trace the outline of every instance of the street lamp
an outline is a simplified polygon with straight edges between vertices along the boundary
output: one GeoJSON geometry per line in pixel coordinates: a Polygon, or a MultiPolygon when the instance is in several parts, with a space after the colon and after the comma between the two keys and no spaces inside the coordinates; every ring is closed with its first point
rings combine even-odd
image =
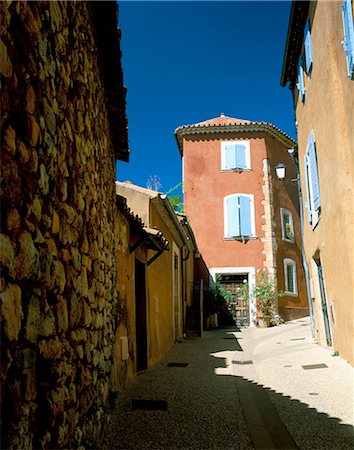
{"type": "Polygon", "coordinates": [[[275,166],[276,174],[279,180],[281,180],[281,181],[285,179],[286,169],[285,165],[282,163],[278,163],[276,167],[275,166]]]}

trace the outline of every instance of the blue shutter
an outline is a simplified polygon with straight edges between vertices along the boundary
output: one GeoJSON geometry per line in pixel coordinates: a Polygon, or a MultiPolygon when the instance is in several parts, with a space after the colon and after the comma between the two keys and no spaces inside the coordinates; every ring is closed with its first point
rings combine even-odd
{"type": "Polygon", "coordinates": [[[312,67],[312,50],[311,35],[310,31],[309,20],[307,20],[305,27],[304,33],[305,49],[305,56],[306,70],[307,74],[309,74],[312,67]]]}
{"type": "Polygon", "coordinates": [[[239,196],[240,212],[240,235],[245,236],[251,236],[252,234],[251,217],[251,200],[249,197],[243,196],[239,196]]]}
{"type": "Polygon", "coordinates": [[[320,195],[319,184],[317,164],[317,160],[316,155],[314,138],[311,132],[308,141],[308,150],[310,166],[312,192],[315,211],[319,209],[321,204],[320,201],[320,195]]]}
{"type": "Polygon", "coordinates": [[[239,234],[239,224],[238,201],[238,196],[235,196],[227,198],[226,202],[227,218],[227,237],[238,236],[239,234]]]}
{"type": "Polygon", "coordinates": [[[247,167],[246,164],[246,149],[245,145],[240,144],[236,144],[236,167],[239,168],[245,169],[247,167]]]}
{"type": "Polygon", "coordinates": [[[344,0],[342,6],[342,14],[344,34],[344,38],[343,43],[344,49],[346,56],[347,61],[348,73],[349,78],[353,78],[354,74],[354,27],[351,0],[344,0]]]}
{"type": "Polygon", "coordinates": [[[304,77],[302,65],[302,58],[300,55],[299,59],[298,68],[298,81],[297,86],[299,91],[300,97],[300,99],[303,103],[304,99],[305,91],[304,77]]]}
{"type": "Polygon", "coordinates": [[[309,168],[308,167],[307,154],[304,154],[304,171],[305,175],[306,193],[306,197],[308,216],[308,221],[311,225],[312,223],[312,208],[310,198],[310,188],[309,183],[308,172],[309,168]]]}
{"type": "Polygon", "coordinates": [[[226,144],[225,147],[225,169],[232,169],[236,167],[236,158],[235,145],[233,144],[226,144]]]}

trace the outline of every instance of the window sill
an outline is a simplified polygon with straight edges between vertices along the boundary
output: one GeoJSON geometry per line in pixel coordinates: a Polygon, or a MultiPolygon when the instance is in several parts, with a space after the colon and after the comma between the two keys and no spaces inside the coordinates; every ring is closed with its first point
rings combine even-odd
{"type": "Polygon", "coordinates": [[[232,169],[221,169],[221,172],[224,173],[231,173],[235,172],[240,173],[245,172],[249,172],[253,169],[249,168],[244,169],[242,168],[234,168],[232,169]]]}
{"type": "Polygon", "coordinates": [[[256,236],[234,236],[230,237],[224,236],[224,241],[239,241],[246,242],[250,240],[256,240],[259,238],[256,236]]]}
{"type": "Polygon", "coordinates": [[[297,297],[298,295],[297,291],[296,293],[285,291],[284,294],[286,296],[297,297]]]}
{"type": "Polygon", "coordinates": [[[288,243],[295,244],[295,241],[294,240],[290,240],[286,238],[283,237],[282,239],[283,241],[288,243]]]}

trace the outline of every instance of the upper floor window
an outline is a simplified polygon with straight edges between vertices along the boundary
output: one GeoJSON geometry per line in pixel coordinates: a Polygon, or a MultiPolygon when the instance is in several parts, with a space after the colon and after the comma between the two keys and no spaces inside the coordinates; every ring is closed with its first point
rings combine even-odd
{"type": "Polygon", "coordinates": [[[304,74],[302,57],[300,55],[298,65],[298,78],[297,87],[298,89],[301,102],[305,101],[304,100],[305,94],[305,87],[304,74]]]}
{"type": "Polygon", "coordinates": [[[226,238],[247,237],[255,236],[254,209],[254,202],[253,195],[241,194],[232,194],[224,198],[224,235],[226,238]]]}
{"type": "Polygon", "coordinates": [[[291,294],[296,295],[297,293],[297,282],[296,269],[296,265],[295,261],[289,258],[285,258],[283,262],[284,264],[284,271],[285,289],[285,293],[287,294],[291,294]]]}
{"type": "Polygon", "coordinates": [[[304,33],[304,45],[305,61],[306,73],[309,75],[312,68],[312,44],[311,40],[310,23],[308,19],[306,22],[304,33]]]}
{"type": "Polygon", "coordinates": [[[294,241],[294,233],[293,220],[292,215],[290,211],[284,208],[280,208],[281,215],[282,235],[282,239],[289,242],[293,243],[294,241]]]}
{"type": "Polygon", "coordinates": [[[226,171],[241,170],[250,169],[250,141],[229,141],[227,142],[221,142],[221,169],[226,171]]]}
{"type": "Polygon", "coordinates": [[[344,0],[342,6],[342,15],[344,34],[344,40],[342,41],[344,49],[346,56],[348,72],[348,77],[354,80],[354,34],[353,11],[353,0],[344,0]]]}
{"type": "Polygon", "coordinates": [[[314,136],[311,131],[308,141],[307,151],[304,155],[304,169],[306,185],[307,200],[306,205],[308,212],[308,220],[314,229],[319,220],[321,207],[318,170],[317,160],[314,136]]]}

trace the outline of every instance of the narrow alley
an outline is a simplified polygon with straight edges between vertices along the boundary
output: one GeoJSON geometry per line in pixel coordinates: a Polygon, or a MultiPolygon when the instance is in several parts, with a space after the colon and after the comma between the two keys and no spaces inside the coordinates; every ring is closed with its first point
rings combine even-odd
{"type": "Polygon", "coordinates": [[[354,434],[352,405],[353,391],[353,369],[343,360],[312,342],[308,317],[288,322],[275,328],[221,329],[204,332],[202,338],[191,338],[175,344],[159,364],[138,376],[130,386],[117,397],[111,423],[101,450],[119,448],[165,448],[282,449],[353,449],[354,434]]]}

